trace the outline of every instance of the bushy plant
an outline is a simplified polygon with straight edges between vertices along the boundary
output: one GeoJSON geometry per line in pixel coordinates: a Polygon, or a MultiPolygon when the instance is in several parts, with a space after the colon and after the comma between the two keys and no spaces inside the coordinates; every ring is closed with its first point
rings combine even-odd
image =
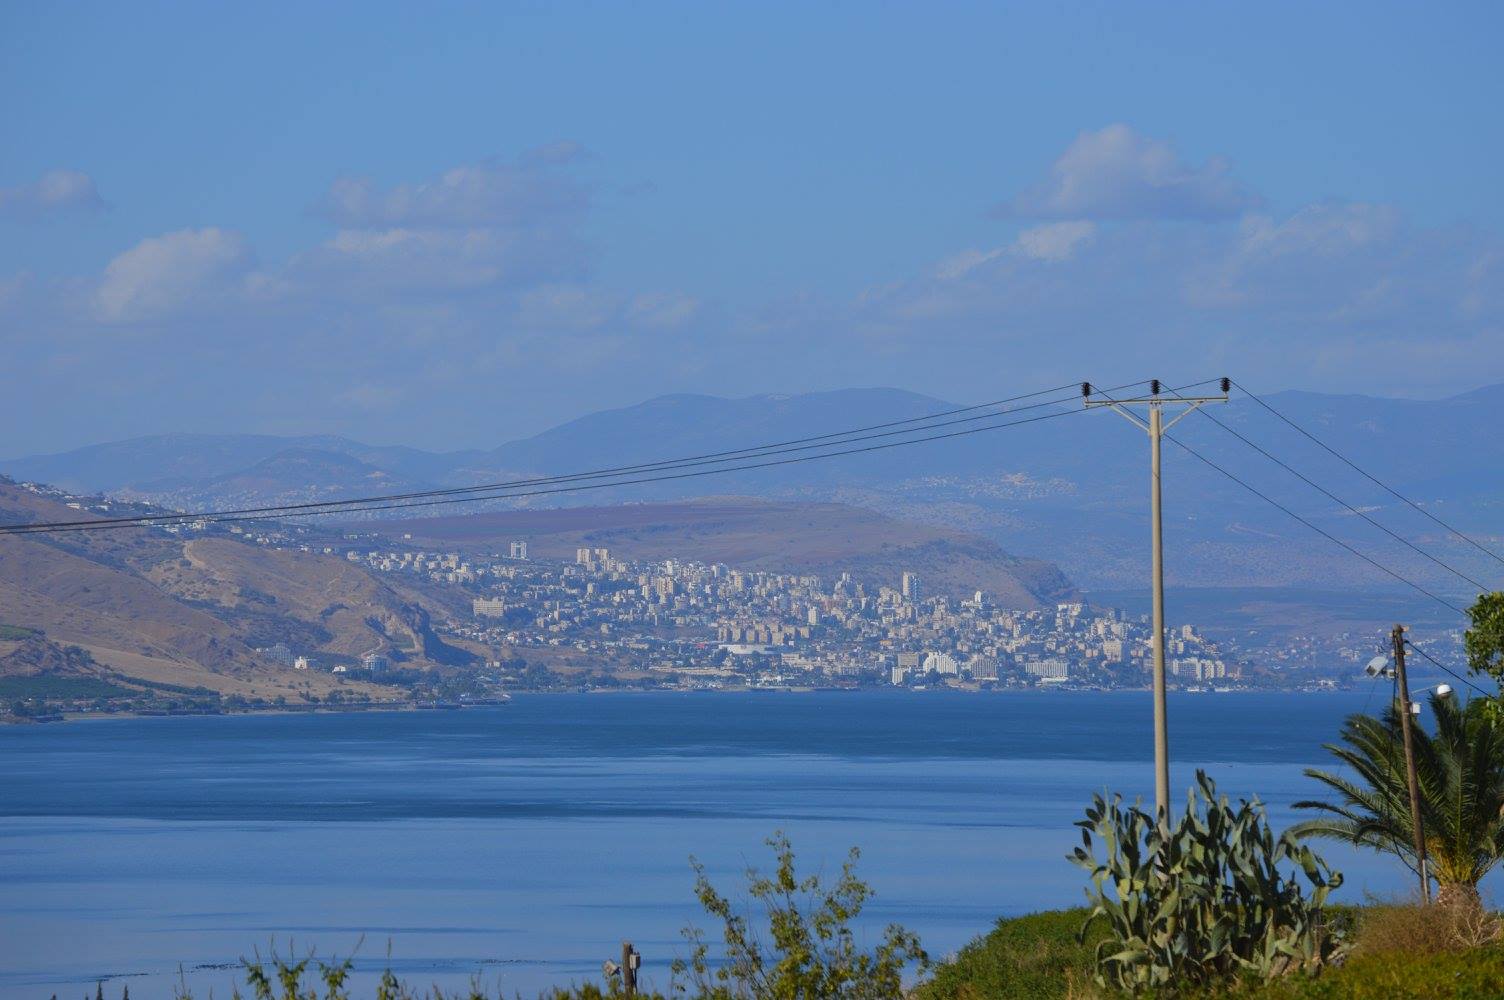
{"type": "Polygon", "coordinates": [[[1423,905],[1416,902],[1387,902],[1371,901],[1363,909],[1353,948],[1354,955],[1367,955],[1395,951],[1416,955],[1466,951],[1496,944],[1504,937],[1504,927],[1497,916],[1483,908],[1423,905]]]}
{"type": "Polygon", "coordinates": [[[984,1000],[991,997],[1013,1000],[1074,1000],[1099,993],[1093,984],[1095,945],[1107,934],[1099,921],[1084,941],[1077,934],[1088,911],[1077,909],[1041,912],[1019,917],[1000,919],[989,933],[977,938],[935,968],[932,978],[914,989],[913,1000],[984,1000]]]}
{"type": "Polygon", "coordinates": [[[674,962],[675,993],[710,1000],[797,1000],[814,997],[835,1000],[895,1000],[904,996],[902,974],[911,963],[926,969],[929,960],[915,935],[895,924],[887,927],[878,946],[871,953],[859,950],[851,925],[873,891],[854,874],[859,851],[853,848],[834,885],[827,886],[818,875],[798,878],[791,843],[781,832],[767,841],[777,860],[771,877],[749,869],[747,893],[765,908],[768,922],[766,943],[745,916],[714,888],[702,866],[694,861],[697,897],[707,913],[721,922],[725,953],[722,960],[713,964],[702,931],[691,927],[684,932],[692,950],[689,959],[674,962]]]}
{"type": "Polygon", "coordinates": [[[1235,809],[1203,772],[1198,771],[1184,815],[1164,826],[1138,806],[1124,808],[1121,796],[1097,796],[1081,822],[1082,842],[1070,858],[1092,875],[1087,895],[1092,910],[1081,930],[1083,937],[1100,920],[1109,931],[1096,950],[1097,982],[1104,987],[1162,995],[1241,977],[1267,981],[1294,969],[1313,970],[1332,960],[1342,946],[1340,935],[1328,924],[1323,909],[1330,891],[1342,881],[1317,854],[1288,834],[1275,837],[1261,802],[1242,800],[1235,809]],[[1297,871],[1311,884],[1309,896],[1295,875],[1297,871]],[[1098,861],[1093,841],[1100,841],[1104,856],[1098,861]]]}
{"type": "Polygon", "coordinates": [[[1415,955],[1400,950],[1351,957],[1343,966],[1317,978],[1290,977],[1244,991],[1233,991],[1218,1000],[1399,1000],[1497,1000],[1504,995],[1504,951],[1495,947],[1415,955]]]}

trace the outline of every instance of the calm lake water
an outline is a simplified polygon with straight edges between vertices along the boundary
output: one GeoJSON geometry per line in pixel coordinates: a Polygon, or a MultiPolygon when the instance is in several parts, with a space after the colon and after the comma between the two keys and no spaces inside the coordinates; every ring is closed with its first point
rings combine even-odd
{"type": "MultiPolygon", "coordinates": [[[[102,978],[111,998],[127,983],[135,1000],[168,995],[180,969],[199,997],[230,994],[238,958],[273,941],[345,956],[364,938],[356,967],[368,978],[387,963],[414,984],[465,985],[474,974],[506,995],[594,977],[627,937],[645,954],[645,981],[666,986],[666,962],[684,951],[679,929],[696,920],[689,856],[703,860],[722,889],[738,889],[745,866],[768,861],[762,839],[781,828],[793,838],[802,867],[834,873],[850,845],[863,849],[859,871],[877,890],[866,927],[899,921],[918,931],[933,955],[951,952],[1003,915],[1079,903],[1084,874],[1063,859],[1090,794],[1106,787],[1134,796],[1152,791],[1150,699],[1146,692],[969,695],[888,693],[533,695],[494,710],[119,720],[0,730],[0,997],[76,996],[102,978]]],[[[1309,695],[1202,694],[1171,697],[1173,784],[1184,790],[1197,767],[1207,768],[1226,793],[1263,797],[1280,827],[1291,821],[1290,803],[1316,790],[1300,769],[1322,760],[1343,716],[1368,704],[1368,692],[1309,695]]],[[[1349,876],[1343,897],[1404,892],[1410,884],[1398,862],[1330,847],[1325,852],[1349,876]]]]}

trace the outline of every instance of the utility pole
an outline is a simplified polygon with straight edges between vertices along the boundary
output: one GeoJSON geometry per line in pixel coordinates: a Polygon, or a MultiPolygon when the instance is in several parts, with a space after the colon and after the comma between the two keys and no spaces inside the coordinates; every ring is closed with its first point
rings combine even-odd
{"type": "Polygon", "coordinates": [[[635,996],[637,987],[637,972],[640,962],[640,955],[635,949],[630,941],[622,941],[622,950],[621,969],[623,989],[626,996],[631,997],[635,996]]]}
{"type": "Polygon", "coordinates": [[[1408,792],[1414,842],[1416,850],[1422,899],[1426,904],[1430,904],[1430,891],[1427,867],[1427,853],[1420,810],[1418,778],[1414,754],[1412,710],[1406,670],[1404,627],[1397,623],[1392,630],[1392,639],[1396,679],[1400,699],[1399,710],[1407,774],[1408,792]]]}
{"type": "Polygon", "coordinates": [[[1106,397],[1094,400],[1091,383],[1082,383],[1084,405],[1088,408],[1109,406],[1148,434],[1151,447],[1151,510],[1154,734],[1155,754],[1155,796],[1156,808],[1161,826],[1169,823],[1169,761],[1167,719],[1161,487],[1161,446],[1164,433],[1191,412],[1206,404],[1227,401],[1231,380],[1223,378],[1220,385],[1222,395],[1209,397],[1162,397],[1159,379],[1151,380],[1149,397],[1118,400],[1106,397]],[[1186,408],[1166,424],[1161,411],[1166,404],[1182,405],[1186,408]],[[1132,408],[1140,405],[1147,406],[1147,420],[1132,408]]]}
{"type": "Polygon", "coordinates": [[[623,941],[621,945],[621,964],[608,960],[603,963],[602,971],[608,982],[616,976],[621,976],[622,990],[626,997],[636,996],[638,972],[640,967],[641,957],[630,941],[623,941]]]}

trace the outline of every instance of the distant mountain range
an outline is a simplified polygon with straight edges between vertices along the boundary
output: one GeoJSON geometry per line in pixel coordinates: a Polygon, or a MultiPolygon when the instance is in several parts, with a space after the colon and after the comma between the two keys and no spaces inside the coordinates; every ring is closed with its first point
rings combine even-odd
{"type": "MultiPolygon", "coordinates": [[[[957,404],[894,388],[729,398],[679,394],[581,417],[540,434],[486,449],[440,453],[325,436],[161,435],[0,462],[0,473],[80,491],[142,498],[182,509],[350,497],[568,473],[709,453],[943,413],[957,404]]],[[[1073,580],[1091,588],[1141,582],[1147,557],[1147,443],[1144,435],[1110,413],[1093,412],[902,448],[722,475],[537,498],[489,507],[593,505],[731,494],[788,500],[839,501],[988,536],[1007,549],[1058,562],[1073,580]]],[[[1501,384],[1436,402],[1287,391],[1266,397],[1269,404],[1366,470],[1502,552],[1504,545],[1504,391],[1501,384]]],[[[1383,572],[1344,552],[1180,449],[1166,444],[1166,511],[1170,578],[1185,586],[1247,585],[1395,586],[1383,572]]],[[[1437,527],[1244,397],[1208,412],[1372,516],[1479,582],[1498,586],[1504,566],[1437,527]]],[[[1239,478],[1416,581],[1461,595],[1475,588],[1370,527],[1199,415],[1176,427],[1174,436],[1239,478]]],[[[978,421],[937,428],[942,434],[987,424],[978,421]]]]}

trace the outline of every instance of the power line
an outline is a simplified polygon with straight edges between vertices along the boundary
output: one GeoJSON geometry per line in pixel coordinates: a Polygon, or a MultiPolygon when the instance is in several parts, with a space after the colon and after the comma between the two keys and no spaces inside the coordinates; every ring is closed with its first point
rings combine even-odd
{"type": "Polygon", "coordinates": [[[1218,419],[1203,409],[1199,411],[1203,416],[1297,478],[1391,537],[1447,571],[1478,588],[1480,592],[1490,590],[1487,586],[1426,551],[1312,480],[1238,431],[1218,419]]]}
{"type": "Polygon", "coordinates": [[[1488,697],[1489,693],[1443,664],[1423,649],[1407,639],[1406,644],[1410,649],[1420,654],[1434,665],[1461,683],[1466,685],[1481,695],[1488,697]]]}
{"type": "Polygon", "coordinates": [[[1369,687],[1368,697],[1365,701],[1364,708],[1361,714],[1367,714],[1375,691],[1379,682],[1382,678],[1382,674],[1376,675],[1372,680],[1369,687]]]}
{"type": "MultiPolygon", "coordinates": [[[[865,435],[864,432],[915,424],[983,409],[993,409],[1007,403],[1058,393],[1074,388],[1074,384],[928,415],[751,447],[563,475],[413,492],[260,507],[235,508],[204,512],[181,512],[79,521],[0,526],[0,534],[162,524],[189,520],[270,517],[293,516],[295,512],[330,513],[377,509],[366,505],[424,498],[474,495],[477,500],[497,498],[493,491],[617,477],[624,474],[711,465],[929,431],[936,428],[980,421],[1066,402],[1067,399],[1051,400],[965,418],[865,435]]],[[[733,471],[764,466],[751,465],[709,471],[733,471]]],[[[549,491],[516,495],[527,496],[566,491],[549,491]]],[[[828,457],[856,452],[832,452],[828,457]]],[[[1141,384],[1137,381],[1114,389],[1141,384]]]]}
{"type": "MultiPolygon", "coordinates": [[[[436,506],[496,499],[510,499],[578,492],[630,485],[694,478],[730,472],[766,468],[902,447],[1049,420],[1085,411],[1065,409],[1020,420],[857,448],[757,463],[731,466],[663,476],[654,476],[520,492],[508,492],[419,500],[412,502],[350,506],[318,510],[270,508],[270,513],[237,514],[232,512],[211,512],[189,516],[190,519],[216,523],[268,520],[325,514],[337,514],[436,506]]],[[[68,522],[52,525],[27,525],[0,527],[0,534],[51,533],[151,526],[155,519],[144,517],[112,521],[68,522]]],[[[360,500],[350,500],[345,504],[361,504],[360,500]]]]}
{"type": "MultiPolygon", "coordinates": [[[[1182,441],[1168,434],[1163,434],[1165,438],[1246,490],[1285,513],[1302,524],[1401,582],[1459,614],[1466,614],[1461,609],[1368,556],[1257,489],[1231,472],[1207,458],[1182,441]]],[[[1178,395],[1180,388],[1167,390],[1178,395]]]]}
{"type": "Polygon", "coordinates": [[[1323,529],[1257,489],[1231,472],[1207,458],[1183,442],[1166,434],[1166,438],[1205,464],[1217,471],[1248,491],[1338,545],[1394,578],[1460,615],[1466,614],[1462,609],[1403,576],[1323,529]]]}
{"type": "MultiPolygon", "coordinates": [[[[1318,533],[1402,582],[1458,613],[1465,614],[1462,610],[1390,569],[1312,523],[1256,489],[1224,468],[1211,461],[1180,440],[1164,435],[1182,449],[1252,493],[1318,533]]],[[[1203,410],[1202,414],[1249,446],[1327,496],[1404,543],[1465,580],[1485,590],[1485,586],[1467,577],[1421,550],[1326,490],[1243,435],[1203,410]]],[[[1440,662],[1423,649],[1407,639],[1406,645],[1459,682],[1486,696],[1487,692],[1440,662]]],[[[1170,389],[1170,393],[1178,395],[1180,390],[1170,389]]],[[[1239,385],[1240,389],[1252,397],[1251,393],[1239,385]]]]}
{"type": "Polygon", "coordinates": [[[1408,505],[1441,527],[1503,564],[1504,557],[1495,552],[1435,515],[1373,475],[1277,410],[1256,394],[1234,381],[1235,385],[1263,408],[1311,441],[1390,494],[1408,505]]]}

